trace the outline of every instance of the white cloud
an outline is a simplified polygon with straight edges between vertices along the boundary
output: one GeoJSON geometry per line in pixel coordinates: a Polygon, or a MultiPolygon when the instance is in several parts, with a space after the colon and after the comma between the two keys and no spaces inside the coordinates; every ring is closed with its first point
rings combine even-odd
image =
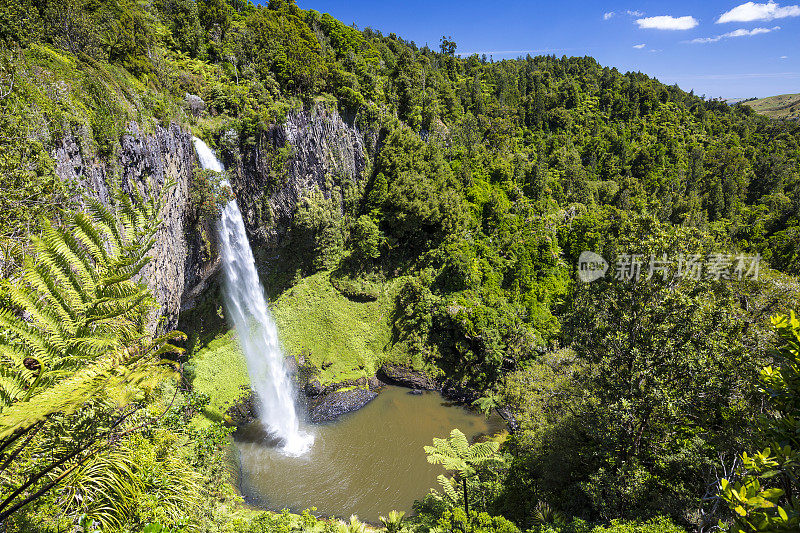
{"type": "Polygon", "coordinates": [[[663,50],[659,49],[650,49],[649,52],[654,53],[660,52],[663,50]]]}
{"type": "Polygon", "coordinates": [[[786,60],[784,59],[788,59],[788,56],[784,55],[782,57],[781,55],[779,59],[786,60]]]}
{"type": "Polygon", "coordinates": [[[637,49],[641,49],[645,48],[646,44],[642,43],[644,44],[641,44],[633,45],[633,48],[637,49]]]}
{"type": "Polygon", "coordinates": [[[717,19],[716,23],[739,22],[766,21],[788,17],[793,17],[800,16],[800,6],[796,5],[781,7],[775,2],[771,0],[767,3],[755,3],[750,1],[740,5],[724,13],[717,19]]]}
{"type": "Polygon", "coordinates": [[[640,17],[645,14],[644,13],[640,11],[636,10],[627,10],[626,13],[627,15],[635,17],[640,17]]]}
{"type": "Polygon", "coordinates": [[[741,37],[746,37],[768,33],[779,30],[781,26],[776,26],[772,28],[767,28],[759,27],[751,30],[743,29],[739,29],[723,34],[712,37],[698,38],[688,41],[689,43],[700,44],[715,42],[719,41],[723,39],[741,37]]]}
{"type": "Polygon", "coordinates": [[[603,20],[608,20],[612,18],[615,14],[612,10],[611,12],[608,12],[604,13],[603,18],[603,20]]]}
{"type": "Polygon", "coordinates": [[[656,16],[637,19],[636,22],[640,28],[647,29],[672,30],[686,30],[691,29],[697,26],[698,22],[694,17],[690,16],[674,17],[666,15],[667,16],[656,16]]]}

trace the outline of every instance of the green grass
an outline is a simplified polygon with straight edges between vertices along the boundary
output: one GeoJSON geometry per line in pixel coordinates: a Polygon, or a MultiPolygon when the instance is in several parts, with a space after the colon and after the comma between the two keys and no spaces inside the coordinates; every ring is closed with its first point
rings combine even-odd
{"type": "Polygon", "coordinates": [[[207,419],[211,421],[219,421],[223,420],[226,410],[239,399],[242,393],[241,389],[242,385],[249,385],[249,379],[245,359],[239,348],[234,332],[230,331],[210,342],[192,355],[190,361],[194,371],[193,386],[195,391],[209,395],[210,401],[204,412],[207,419]]]}
{"type": "Polygon", "coordinates": [[[798,94],[789,94],[773,96],[746,102],[742,104],[749,106],[758,113],[773,118],[800,120],[800,93],[798,94]]]}
{"type": "Polygon", "coordinates": [[[345,297],[331,285],[329,272],[319,272],[301,280],[294,286],[281,294],[274,303],[272,311],[276,321],[281,339],[286,353],[295,356],[302,355],[317,368],[331,364],[318,375],[322,383],[340,382],[349,379],[372,376],[383,361],[398,357],[390,348],[391,332],[391,316],[394,298],[401,282],[397,279],[381,287],[376,301],[356,302],[345,297]]]}

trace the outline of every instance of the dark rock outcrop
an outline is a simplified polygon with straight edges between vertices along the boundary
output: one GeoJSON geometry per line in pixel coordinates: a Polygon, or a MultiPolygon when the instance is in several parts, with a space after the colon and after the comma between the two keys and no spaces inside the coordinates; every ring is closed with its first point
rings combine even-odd
{"type": "Polygon", "coordinates": [[[236,427],[242,427],[252,423],[257,420],[257,400],[252,390],[248,387],[243,387],[242,394],[237,402],[228,408],[226,412],[228,423],[236,427]]]}
{"type": "Polygon", "coordinates": [[[377,396],[378,392],[385,384],[375,376],[369,378],[363,377],[330,384],[323,386],[315,375],[310,375],[302,388],[306,396],[305,403],[309,420],[315,423],[332,421],[342,415],[359,409],[377,396]]]}
{"type": "Polygon", "coordinates": [[[318,396],[323,393],[323,387],[318,379],[312,379],[305,383],[307,384],[304,387],[304,391],[306,395],[311,397],[318,396]]]}
{"type": "Polygon", "coordinates": [[[377,397],[378,393],[366,388],[354,388],[350,389],[341,389],[325,395],[319,396],[309,402],[308,408],[309,420],[314,423],[321,423],[334,420],[344,414],[355,411],[363,407],[377,397]]]}
{"type": "Polygon", "coordinates": [[[508,428],[509,432],[513,433],[517,431],[520,427],[518,422],[512,410],[508,407],[500,407],[495,410],[500,417],[505,421],[508,428]]]}
{"type": "Polygon", "coordinates": [[[414,389],[431,390],[439,390],[439,384],[432,378],[425,373],[400,365],[385,364],[378,370],[377,377],[387,383],[406,387],[414,389]]]}
{"type": "MultiPolygon", "coordinates": [[[[210,221],[199,231],[190,199],[190,190],[196,158],[189,131],[177,124],[144,128],[133,121],[119,140],[119,149],[109,156],[98,155],[88,148],[90,143],[77,134],[69,134],[54,142],[50,149],[58,177],[65,183],[75,185],[77,198],[85,194],[108,205],[112,181],[117,181],[128,191],[137,190],[142,194],[160,195],[166,183],[174,182],[175,186],[167,193],[161,216],[163,223],[151,253],[153,260],[141,274],[152,290],[158,306],[151,319],[151,327],[160,322],[161,330],[176,327],[179,313],[190,308],[209,286],[220,265],[215,239],[214,221],[210,221]]],[[[362,135],[343,120],[335,110],[319,105],[312,110],[291,112],[284,123],[274,125],[253,145],[242,142],[233,130],[219,141],[230,172],[229,177],[244,217],[252,244],[269,249],[281,246],[290,229],[298,202],[305,192],[316,188],[329,198],[333,195],[341,196],[346,188],[362,186],[368,164],[362,135]],[[289,147],[285,159],[277,169],[275,160],[278,150],[289,147]],[[223,147],[235,145],[233,150],[223,147]]]]}

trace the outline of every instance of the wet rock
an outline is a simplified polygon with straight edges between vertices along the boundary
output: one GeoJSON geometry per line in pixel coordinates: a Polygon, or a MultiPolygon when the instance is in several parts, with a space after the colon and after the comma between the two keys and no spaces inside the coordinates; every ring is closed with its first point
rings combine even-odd
{"type": "Polygon", "coordinates": [[[252,423],[258,419],[257,410],[257,403],[255,395],[249,387],[242,387],[243,394],[238,401],[228,408],[226,412],[227,418],[226,422],[236,427],[242,427],[252,423]]]}
{"type": "Polygon", "coordinates": [[[375,392],[364,388],[355,388],[338,390],[330,394],[319,396],[309,402],[308,408],[309,412],[309,420],[314,423],[321,423],[334,420],[342,415],[355,411],[363,407],[379,395],[375,392]]]}
{"type": "Polygon", "coordinates": [[[382,381],[376,376],[372,376],[367,380],[367,384],[369,388],[369,389],[374,391],[379,389],[384,386],[386,384],[382,381]]]}
{"type": "Polygon", "coordinates": [[[413,389],[407,392],[409,393],[406,394],[413,395],[422,395],[423,393],[423,391],[419,389],[413,389]]]}
{"type": "Polygon", "coordinates": [[[510,433],[515,433],[520,427],[518,422],[513,412],[506,406],[495,409],[497,413],[506,423],[510,433]]]}
{"type": "Polygon", "coordinates": [[[372,388],[368,386],[368,380],[364,377],[359,378],[346,380],[329,384],[322,389],[321,394],[330,394],[338,390],[346,388],[372,388]]]}
{"type": "Polygon", "coordinates": [[[431,390],[438,390],[439,386],[437,382],[425,373],[400,365],[384,364],[379,370],[377,375],[379,379],[387,383],[398,385],[414,389],[431,390]]]}
{"type": "Polygon", "coordinates": [[[284,364],[285,368],[289,374],[295,374],[299,370],[299,366],[297,361],[293,355],[289,355],[284,357],[284,364]]]}
{"type": "Polygon", "coordinates": [[[305,384],[304,389],[305,394],[312,397],[317,396],[323,393],[323,387],[318,379],[311,379],[305,384]]]}

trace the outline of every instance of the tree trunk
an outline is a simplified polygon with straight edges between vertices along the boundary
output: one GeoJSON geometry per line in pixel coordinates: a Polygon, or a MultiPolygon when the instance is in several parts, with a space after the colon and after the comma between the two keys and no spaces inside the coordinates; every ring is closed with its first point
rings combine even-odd
{"type": "Polygon", "coordinates": [[[466,475],[462,479],[463,490],[464,494],[464,506],[466,517],[466,523],[465,527],[468,532],[469,530],[469,506],[468,501],[467,482],[466,475]]]}

